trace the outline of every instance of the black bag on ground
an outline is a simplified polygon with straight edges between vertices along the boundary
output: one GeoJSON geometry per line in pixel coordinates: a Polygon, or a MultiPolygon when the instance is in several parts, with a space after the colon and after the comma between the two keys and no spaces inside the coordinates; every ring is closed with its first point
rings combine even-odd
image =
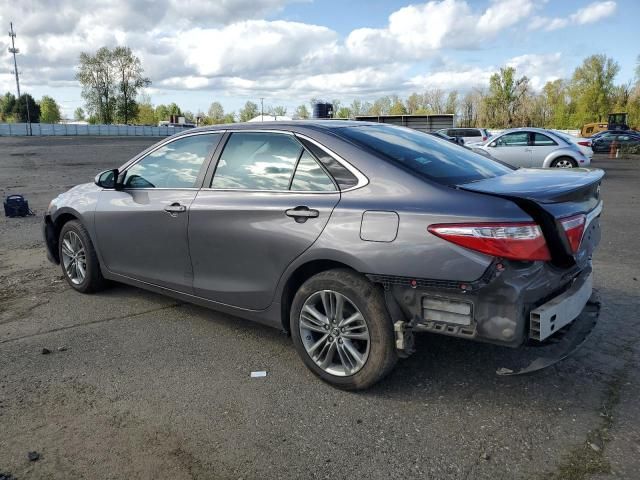
{"type": "Polygon", "coordinates": [[[5,216],[10,217],[23,217],[33,215],[33,212],[29,209],[29,205],[22,195],[10,195],[5,198],[4,205],[5,216]]]}

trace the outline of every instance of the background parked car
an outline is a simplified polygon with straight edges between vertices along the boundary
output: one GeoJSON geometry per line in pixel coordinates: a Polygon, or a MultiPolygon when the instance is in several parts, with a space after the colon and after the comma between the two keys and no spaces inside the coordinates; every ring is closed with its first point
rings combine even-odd
{"type": "Polygon", "coordinates": [[[609,131],[603,133],[594,139],[592,143],[592,148],[594,152],[601,153],[609,152],[613,141],[616,141],[621,148],[635,146],[640,146],[640,133],[636,133],[631,131],[619,132],[621,131],[609,131]]]}
{"type": "Polygon", "coordinates": [[[462,146],[466,145],[463,137],[455,137],[444,134],[442,131],[437,131],[435,132],[425,132],[428,134],[457,144],[462,146]]]}
{"type": "Polygon", "coordinates": [[[574,136],[566,133],[555,130],[550,130],[555,134],[565,140],[573,143],[578,146],[578,147],[586,157],[587,156],[590,160],[593,158],[592,142],[591,138],[579,137],[574,136]]]}
{"type": "Polygon", "coordinates": [[[519,128],[507,130],[485,142],[475,146],[488,152],[494,157],[508,164],[518,167],[539,167],[568,168],[585,167],[590,165],[590,159],[581,152],[577,145],[560,137],[551,131],[537,128],[519,128]]]}
{"type": "Polygon", "coordinates": [[[448,136],[458,138],[464,138],[464,144],[480,143],[488,140],[491,136],[489,132],[485,129],[477,128],[451,128],[447,129],[442,129],[437,131],[438,133],[442,133],[448,136]]]}

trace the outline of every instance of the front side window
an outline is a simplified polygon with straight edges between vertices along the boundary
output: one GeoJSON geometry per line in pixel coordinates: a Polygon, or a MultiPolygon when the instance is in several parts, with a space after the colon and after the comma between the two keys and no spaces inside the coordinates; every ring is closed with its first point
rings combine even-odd
{"type": "Polygon", "coordinates": [[[302,145],[292,136],[287,134],[252,132],[232,134],[224,148],[214,174],[211,187],[219,189],[278,190],[288,190],[296,164],[302,153],[302,145]]]}
{"type": "Polygon", "coordinates": [[[527,146],[529,139],[529,132],[512,132],[504,135],[498,138],[496,142],[498,147],[518,147],[527,146]]]}
{"type": "Polygon", "coordinates": [[[554,141],[554,140],[547,136],[543,134],[535,132],[534,137],[534,146],[553,146],[558,144],[554,141]]]}
{"type": "Polygon", "coordinates": [[[368,126],[348,127],[336,129],[337,134],[391,162],[397,164],[420,176],[445,185],[456,185],[493,177],[506,174],[512,171],[509,167],[447,141],[437,139],[430,135],[410,129],[385,125],[366,125],[368,126]]]}
{"type": "Polygon", "coordinates": [[[221,138],[221,134],[213,133],[211,134],[195,135],[177,139],[151,152],[127,170],[123,186],[130,189],[141,188],[196,188],[196,181],[202,166],[208,158],[221,138]]]}

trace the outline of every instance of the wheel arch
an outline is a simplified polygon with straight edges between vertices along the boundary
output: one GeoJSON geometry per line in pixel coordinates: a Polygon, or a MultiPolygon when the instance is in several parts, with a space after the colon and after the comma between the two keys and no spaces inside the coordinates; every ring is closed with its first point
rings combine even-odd
{"type": "Polygon", "coordinates": [[[282,288],[281,297],[281,322],[283,330],[289,334],[289,324],[290,308],[294,297],[299,288],[306,280],[319,273],[325,271],[340,268],[348,269],[358,273],[358,270],[352,266],[340,261],[325,259],[313,259],[301,264],[294,269],[287,277],[282,288]]]}
{"type": "Polygon", "coordinates": [[[45,238],[50,255],[56,263],[60,262],[58,245],[60,232],[63,226],[70,221],[75,220],[80,220],[80,215],[76,212],[70,209],[65,209],[59,212],[56,212],[55,219],[48,215],[45,218],[45,238]]]}

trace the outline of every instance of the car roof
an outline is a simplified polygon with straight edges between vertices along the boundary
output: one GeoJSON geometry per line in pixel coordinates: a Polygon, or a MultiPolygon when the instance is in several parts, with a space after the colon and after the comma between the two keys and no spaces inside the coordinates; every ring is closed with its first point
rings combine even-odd
{"type": "Polygon", "coordinates": [[[369,125],[374,125],[379,126],[383,125],[391,127],[392,125],[381,124],[383,123],[361,121],[345,120],[337,120],[328,119],[324,120],[299,120],[252,122],[230,123],[207,126],[186,130],[175,135],[190,134],[194,132],[202,132],[256,130],[286,130],[302,128],[321,131],[330,131],[342,128],[351,127],[359,127],[369,125]]]}

